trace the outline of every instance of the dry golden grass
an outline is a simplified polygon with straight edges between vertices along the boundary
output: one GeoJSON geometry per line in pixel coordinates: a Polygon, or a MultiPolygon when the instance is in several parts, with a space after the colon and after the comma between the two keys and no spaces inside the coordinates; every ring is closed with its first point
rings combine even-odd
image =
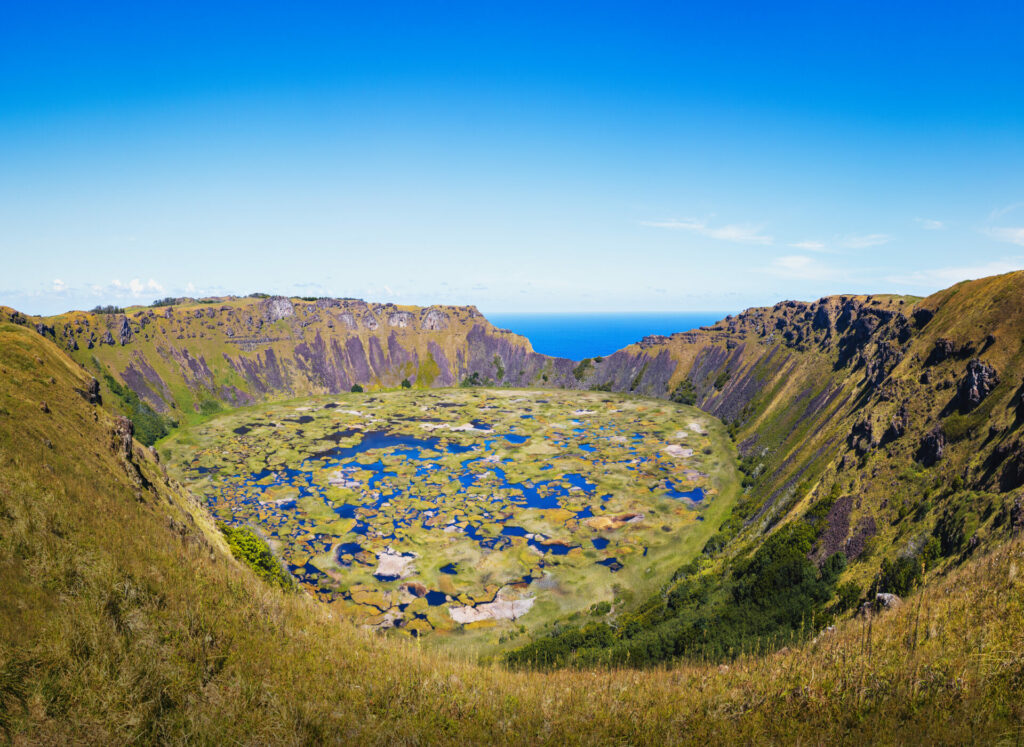
{"type": "Polygon", "coordinates": [[[203,511],[178,489],[163,482],[159,466],[136,444],[136,461],[153,487],[138,494],[111,442],[111,417],[73,392],[83,374],[61,362],[63,353],[26,329],[0,325],[0,723],[15,744],[177,742],[221,744],[280,743],[638,743],[695,742],[910,743],[1020,742],[1024,737],[1024,543],[1017,539],[971,561],[891,612],[847,622],[808,645],[762,657],[745,657],[725,667],[692,663],[655,670],[512,672],[419,650],[415,644],[374,637],[337,619],[310,598],[269,588],[232,560],[203,511]]]}

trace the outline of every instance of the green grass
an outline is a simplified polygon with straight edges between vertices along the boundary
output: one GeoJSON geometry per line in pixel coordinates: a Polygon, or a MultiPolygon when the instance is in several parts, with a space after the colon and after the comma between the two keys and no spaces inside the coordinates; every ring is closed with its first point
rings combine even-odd
{"type": "Polygon", "coordinates": [[[901,608],[874,618],[841,621],[834,632],[770,655],[743,655],[725,667],[693,661],[647,671],[617,667],[520,673],[422,649],[414,642],[379,638],[346,623],[313,599],[269,586],[233,557],[213,521],[195,500],[162,479],[159,466],[142,452],[136,459],[153,486],[138,500],[120,458],[109,448],[111,419],[74,392],[85,378],[57,349],[28,330],[2,325],[0,337],[0,463],[0,715],[16,744],[117,743],[438,743],[621,744],[796,742],[1014,743],[1024,738],[1024,547],[1019,539],[976,555],[911,596],[901,608]],[[37,403],[45,397],[51,412],[43,415],[37,403]]]}

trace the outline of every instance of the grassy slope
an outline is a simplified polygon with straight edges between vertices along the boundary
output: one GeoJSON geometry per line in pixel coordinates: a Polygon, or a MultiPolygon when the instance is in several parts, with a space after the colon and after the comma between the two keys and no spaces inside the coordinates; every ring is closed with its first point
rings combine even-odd
{"type": "Polygon", "coordinates": [[[959,741],[1021,737],[1024,695],[1024,546],[1017,540],[972,561],[925,594],[869,623],[849,622],[814,645],[720,668],[691,664],[663,670],[511,673],[421,653],[415,646],[370,638],[336,620],[309,599],[267,587],[230,558],[203,511],[161,477],[159,466],[142,452],[134,458],[153,485],[138,496],[111,441],[112,418],[73,391],[85,379],[56,347],[25,328],[2,324],[0,334],[0,717],[16,743],[101,742],[139,740],[226,742],[544,742],[553,743],[771,740],[804,741],[959,741]]]}
{"type": "Polygon", "coordinates": [[[877,570],[879,558],[907,553],[931,533],[943,511],[967,505],[977,521],[978,541],[1002,539],[992,524],[1014,499],[995,485],[1004,453],[1018,453],[1022,421],[1017,414],[1024,363],[1024,273],[1018,272],[960,284],[926,298],[879,296],[824,299],[816,304],[785,303],[766,309],[754,309],[695,333],[684,333],[642,352],[638,345],[626,350],[650,356],[668,350],[677,364],[671,387],[687,377],[695,384],[701,405],[729,422],[755,480],[747,493],[758,509],[731,554],[745,553],[775,527],[799,516],[820,500],[850,495],[857,499],[849,517],[850,536],[860,520],[873,520],[878,531],[861,560],[845,574],[867,585],[877,570]],[[861,306],[861,311],[893,315],[856,344],[853,356],[841,363],[842,343],[853,334],[815,328],[811,320],[817,307],[825,307],[835,322],[846,299],[861,306]],[[972,356],[996,367],[1000,384],[975,411],[958,422],[949,405],[972,356]],[[914,461],[924,436],[936,426],[956,435],[948,438],[943,459],[928,468],[914,461]],[[868,382],[868,374],[886,344],[903,356],[879,381],[868,382]],[[974,350],[935,364],[927,361],[939,339],[951,339],[956,347],[969,346],[974,350]],[[887,442],[881,437],[903,405],[909,418],[905,434],[887,442]],[[858,450],[850,436],[858,422],[873,428],[871,443],[858,450]],[[914,321],[913,312],[924,309],[935,313],[925,325],[914,321]],[[718,364],[701,367],[702,355],[718,351],[718,364]],[[728,382],[719,390],[712,383],[728,370],[728,382]],[[749,400],[742,393],[756,390],[749,400]]]}

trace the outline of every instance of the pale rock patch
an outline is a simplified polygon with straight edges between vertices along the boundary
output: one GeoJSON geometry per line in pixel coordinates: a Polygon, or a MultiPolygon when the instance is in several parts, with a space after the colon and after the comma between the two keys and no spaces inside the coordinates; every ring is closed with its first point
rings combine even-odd
{"type": "Polygon", "coordinates": [[[404,578],[412,574],[412,567],[415,556],[404,555],[395,551],[389,546],[383,551],[377,554],[378,566],[374,573],[379,576],[396,576],[400,578],[404,578]]]}
{"type": "Polygon", "coordinates": [[[453,620],[461,624],[465,624],[490,620],[515,620],[528,612],[532,607],[535,601],[534,597],[512,600],[502,598],[499,591],[499,595],[494,601],[474,606],[449,607],[449,613],[453,620]]]}
{"type": "Polygon", "coordinates": [[[687,458],[692,456],[694,452],[689,448],[685,448],[680,444],[671,444],[662,449],[663,452],[668,454],[673,457],[682,458],[687,458]]]}

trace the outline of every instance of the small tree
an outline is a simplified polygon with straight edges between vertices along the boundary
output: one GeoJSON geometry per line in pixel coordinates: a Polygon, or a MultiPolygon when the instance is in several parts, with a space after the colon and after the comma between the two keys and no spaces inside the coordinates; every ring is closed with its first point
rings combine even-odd
{"type": "Polygon", "coordinates": [[[350,390],[353,393],[361,393],[364,391],[362,386],[359,384],[353,384],[350,390]]]}
{"type": "Polygon", "coordinates": [[[405,389],[410,389],[412,385],[409,379],[405,378],[406,379],[403,379],[401,383],[401,387],[405,389]]]}

